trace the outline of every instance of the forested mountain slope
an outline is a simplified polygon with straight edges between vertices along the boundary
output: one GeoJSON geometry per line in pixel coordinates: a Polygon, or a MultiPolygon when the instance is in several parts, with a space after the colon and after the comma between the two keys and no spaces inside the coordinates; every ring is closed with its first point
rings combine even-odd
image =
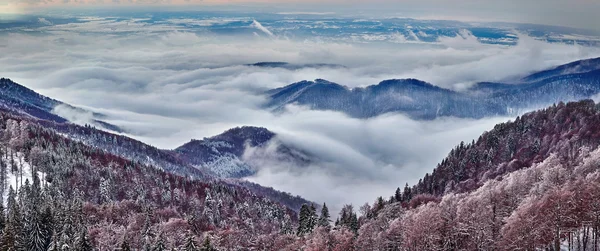
{"type": "Polygon", "coordinates": [[[13,113],[26,115],[41,119],[62,123],[69,121],[55,113],[55,108],[59,107],[63,109],[67,109],[71,112],[88,113],[93,116],[91,123],[101,128],[117,132],[122,132],[122,129],[114,125],[105,122],[101,120],[105,116],[98,113],[94,113],[84,110],[39,94],[34,91],[12,81],[12,80],[4,78],[0,78],[0,106],[6,110],[13,113]]]}
{"type": "MultiPolygon", "coordinates": [[[[461,143],[429,174],[413,187],[406,186],[403,191],[399,188],[389,200],[378,197],[372,206],[364,205],[352,247],[358,250],[533,250],[537,249],[554,250],[594,250],[600,248],[600,147],[600,106],[589,100],[579,102],[560,104],[538,111],[526,114],[512,122],[500,124],[470,144],[461,143]]],[[[310,238],[322,238],[323,230],[318,228],[310,238]]]]}
{"type": "Polygon", "coordinates": [[[74,141],[40,125],[36,121],[0,112],[0,145],[1,169],[0,188],[4,198],[6,208],[0,216],[1,241],[0,250],[65,250],[89,250],[93,247],[100,250],[115,250],[126,244],[133,249],[152,248],[159,246],[166,248],[184,247],[193,242],[199,243],[206,237],[224,247],[251,246],[250,240],[261,234],[271,234],[291,231],[294,214],[292,210],[257,195],[244,188],[216,180],[210,181],[194,180],[165,172],[156,167],[125,159],[96,148],[74,141]]]}
{"type": "Polygon", "coordinates": [[[587,99],[580,102],[556,105],[546,109],[527,114],[511,122],[500,124],[471,144],[461,143],[430,175],[413,187],[406,186],[404,191],[398,190],[388,199],[378,197],[372,205],[365,204],[356,209],[351,205],[346,205],[339,214],[333,227],[319,217],[316,225],[312,219],[318,219],[315,210],[309,207],[300,211],[297,233],[300,237],[276,250],[556,250],[596,250],[600,248],[600,147],[600,107],[587,99]]]}
{"type": "Polygon", "coordinates": [[[216,136],[199,140],[193,140],[179,147],[174,150],[180,157],[196,167],[207,170],[219,177],[226,178],[240,178],[254,175],[259,167],[251,165],[244,160],[243,155],[248,147],[257,148],[266,148],[271,143],[276,144],[276,152],[285,159],[289,161],[294,161],[297,166],[310,163],[310,158],[304,153],[296,149],[289,147],[277,140],[276,134],[265,128],[245,126],[230,129],[216,136]]]}

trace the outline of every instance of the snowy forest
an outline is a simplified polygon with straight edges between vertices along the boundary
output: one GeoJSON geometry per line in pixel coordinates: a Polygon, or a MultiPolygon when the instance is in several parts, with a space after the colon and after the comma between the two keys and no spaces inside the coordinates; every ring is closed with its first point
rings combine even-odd
{"type": "Polygon", "coordinates": [[[344,206],[340,212],[330,212],[326,204],[305,203],[298,211],[246,187],[214,179],[175,175],[157,165],[127,158],[61,134],[47,122],[5,112],[0,115],[0,220],[0,250],[310,250],[599,250],[600,243],[600,107],[590,100],[566,104],[562,103],[524,115],[511,122],[500,124],[471,143],[461,143],[429,174],[412,186],[407,184],[383,197],[375,198],[372,204],[344,206]]]}

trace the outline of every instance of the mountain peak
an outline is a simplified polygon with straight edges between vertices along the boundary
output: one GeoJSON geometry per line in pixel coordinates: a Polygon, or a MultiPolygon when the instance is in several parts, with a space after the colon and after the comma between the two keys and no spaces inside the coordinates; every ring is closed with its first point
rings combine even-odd
{"type": "Polygon", "coordinates": [[[230,129],[218,135],[200,140],[192,140],[174,150],[194,166],[206,168],[219,177],[244,177],[252,174],[255,171],[250,166],[241,160],[247,145],[255,147],[264,145],[276,136],[274,133],[263,127],[243,126],[230,129]]]}

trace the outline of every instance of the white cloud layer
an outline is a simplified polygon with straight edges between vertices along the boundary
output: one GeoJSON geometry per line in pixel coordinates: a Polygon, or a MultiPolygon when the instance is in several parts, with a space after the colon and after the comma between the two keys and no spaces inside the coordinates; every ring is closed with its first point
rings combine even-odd
{"type": "MultiPolygon", "coordinates": [[[[163,148],[174,148],[190,140],[215,135],[231,127],[245,125],[264,126],[278,133],[283,142],[307,151],[321,159],[323,163],[301,169],[281,163],[266,162],[264,168],[251,180],[321,202],[326,201],[338,208],[344,202],[363,203],[381,195],[390,195],[395,188],[416,180],[435,166],[460,140],[469,141],[507,118],[493,118],[481,120],[442,119],[426,122],[412,120],[396,113],[361,121],[335,112],[312,111],[292,106],[287,113],[276,115],[262,109],[264,91],[307,79],[322,78],[352,87],[371,85],[390,78],[418,78],[443,87],[459,89],[478,81],[495,81],[512,78],[551,66],[589,57],[600,56],[598,48],[548,43],[520,35],[518,45],[512,47],[481,44],[467,31],[458,36],[442,38],[435,44],[415,43],[400,35],[397,43],[370,45],[372,44],[326,43],[316,40],[297,41],[277,36],[256,21],[252,26],[268,36],[221,37],[207,32],[193,32],[171,24],[146,25],[135,21],[94,19],[87,23],[49,26],[42,27],[43,35],[28,35],[21,33],[4,34],[0,44],[0,75],[11,78],[46,95],[72,104],[91,108],[109,116],[109,122],[125,128],[136,138],[163,148]],[[306,68],[294,70],[245,66],[251,62],[282,61],[299,64],[322,63],[344,65],[344,68],[306,68]]],[[[80,120],[88,120],[87,114],[71,114],[80,120]]]]}

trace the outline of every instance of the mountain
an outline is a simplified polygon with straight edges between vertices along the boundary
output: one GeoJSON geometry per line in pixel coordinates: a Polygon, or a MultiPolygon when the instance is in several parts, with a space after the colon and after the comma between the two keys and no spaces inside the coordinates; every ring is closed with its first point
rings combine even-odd
{"type": "Polygon", "coordinates": [[[84,113],[90,113],[94,118],[90,123],[105,129],[117,132],[123,132],[119,127],[102,121],[104,115],[97,113],[93,113],[50,98],[39,94],[34,91],[14,82],[9,79],[4,78],[0,78],[0,106],[9,111],[19,114],[25,114],[37,118],[62,123],[66,122],[69,120],[60,116],[55,113],[55,108],[59,107],[63,109],[67,109],[71,112],[84,113]]]}
{"type": "Polygon", "coordinates": [[[466,118],[479,118],[493,116],[518,115],[525,111],[539,108],[562,101],[575,101],[592,97],[600,92],[600,59],[591,59],[571,63],[546,71],[535,73],[514,83],[478,83],[465,91],[459,92],[438,87],[428,83],[414,79],[403,79],[387,80],[372,86],[351,89],[341,85],[320,79],[313,81],[303,81],[280,88],[271,90],[266,93],[269,99],[264,106],[275,111],[279,111],[289,104],[295,104],[304,105],[317,110],[328,110],[344,112],[350,116],[358,118],[368,118],[391,112],[403,113],[412,118],[426,120],[447,116],[466,118]]]}
{"type": "MultiPolygon", "coordinates": [[[[226,152],[244,161],[246,149],[276,145],[277,135],[264,128],[252,127],[234,128],[214,137],[193,141],[175,150],[161,150],[126,137],[102,131],[93,127],[42,119],[0,107],[0,194],[4,202],[0,203],[0,249],[47,250],[67,246],[77,250],[117,250],[128,246],[131,250],[187,248],[203,243],[205,250],[374,250],[559,250],[565,247],[581,250],[599,248],[600,205],[600,106],[589,100],[571,103],[562,103],[518,117],[515,121],[499,124],[470,143],[461,143],[429,174],[413,186],[406,186],[387,199],[379,196],[372,205],[361,205],[358,214],[352,205],[344,205],[333,227],[327,219],[318,216],[316,207],[299,197],[236,179],[223,179],[213,176],[213,171],[196,167],[191,161],[203,162],[226,152]]],[[[416,81],[403,84],[416,89],[438,88],[416,81]]],[[[321,214],[329,215],[324,205],[321,214]]]]}
{"type": "Polygon", "coordinates": [[[277,140],[276,134],[264,128],[244,126],[231,129],[219,135],[201,140],[193,140],[173,150],[177,153],[185,160],[197,167],[207,169],[217,176],[224,178],[239,178],[253,175],[259,167],[253,166],[244,160],[244,153],[248,147],[257,148],[265,148],[271,143],[277,144],[275,150],[277,154],[287,159],[296,161],[299,163],[308,163],[309,161],[307,156],[299,151],[286,146],[277,140]]]}
{"type": "MultiPolygon", "coordinates": [[[[490,249],[503,250],[532,249],[562,250],[566,246],[578,246],[577,250],[591,250],[598,247],[599,235],[592,236],[590,229],[600,230],[600,222],[597,217],[600,210],[600,129],[600,106],[589,100],[566,104],[562,103],[518,117],[515,121],[499,124],[468,145],[462,142],[432,171],[411,188],[407,183],[403,191],[399,188],[389,201],[379,198],[370,209],[371,219],[365,219],[360,229],[361,236],[357,238],[357,247],[361,246],[360,242],[387,233],[398,231],[406,233],[405,244],[419,250],[430,249],[446,249],[450,246],[457,250],[490,249]],[[399,210],[407,210],[401,218],[402,225],[395,225],[388,220],[399,210]],[[419,242],[424,239],[436,239],[435,243],[419,242]],[[461,237],[454,239],[452,233],[461,233],[461,237]]],[[[383,244],[382,240],[370,241],[383,244]]]]}
{"type": "Polygon", "coordinates": [[[0,82],[0,109],[11,113],[30,116],[39,119],[41,124],[67,135],[73,139],[106,151],[110,153],[148,165],[157,166],[166,171],[179,175],[196,178],[218,177],[223,178],[238,178],[250,176],[255,173],[258,167],[249,164],[242,158],[246,147],[266,147],[271,141],[277,144],[276,151],[281,157],[295,161],[299,164],[308,163],[308,158],[301,152],[282,144],[276,139],[275,134],[264,128],[248,127],[235,128],[213,137],[200,140],[194,140],[173,150],[163,150],[124,136],[101,131],[96,128],[105,129],[116,132],[122,132],[121,128],[99,120],[105,116],[98,113],[91,113],[95,119],[91,122],[91,126],[79,126],[71,123],[66,119],[54,113],[57,107],[80,113],[90,113],[87,111],[39,94],[8,79],[2,78],[0,82]]]}
{"type": "MultiPolygon", "coordinates": [[[[74,142],[78,142],[97,150],[101,151],[147,166],[152,166],[166,172],[195,180],[202,180],[206,182],[219,180],[220,176],[216,175],[212,170],[220,170],[202,161],[203,165],[196,165],[190,162],[190,155],[181,154],[173,150],[160,149],[129,137],[104,131],[97,127],[88,125],[82,126],[71,123],[47,111],[56,105],[69,106],[75,109],[79,109],[44,96],[38,94],[33,91],[15,83],[9,80],[5,80],[6,85],[1,89],[5,96],[0,96],[0,100],[3,104],[0,108],[1,112],[21,117],[25,116],[31,121],[45,128],[65,136],[74,142]],[[38,113],[27,113],[23,111],[37,111],[38,113]],[[14,92],[14,96],[7,95],[14,92]],[[9,99],[13,102],[5,102],[9,99]]],[[[299,210],[301,205],[310,202],[306,200],[290,194],[267,188],[248,182],[242,182],[234,180],[220,180],[230,185],[247,189],[254,193],[269,197],[274,201],[294,210],[299,210]]],[[[244,149],[244,140],[238,142],[238,148],[223,150],[218,154],[213,154],[211,159],[222,165],[235,167],[234,163],[245,163],[237,158],[231,160],[231,156],[242,156],[244,149]]],[[[252,134],[260,135],[257,131],[250,131],[238,136],[247,138],[256,137],[252,134]]],[[[216,139],[235,140],[227,134],[214,137],[216,139]]],[[[249,176],[251,172],[247,172],[245,176],[249,176]]],[[[99,114],[95,116],[103,116],[99,114]]]]}
{"type": "MultiPolygon", "coordinates": [[[[284,250],[292,250],[296,247],[308,247],[312,250],[535,250],[594,250],[600,247],[600,178],[600,106],[589,100],[571,103],[562,103],[518,117],[515,121],[499,124],[471,143],[460,143],[433,171],[413,186],[406,185],[403,190],[399,187],[389,199],[376,198],[372,205],[366,204],[360,207],[358,215],[351,204],[343,208],[333,228],[321,227],[314,228],[293,243],[277,248],[284,250]]],[[[309,217],[303,217],[301,209],[299,227],[311,222],[309,217]]]]}
{"type": "Polygon", "coordinates": [[[251,248],[252,243],[247,239],[291,232],[297,219],[293,210],[241,186],[218,180],[204,180],[192,179],[166,172],[157,166],[144,164],[111,154],[98,148],[75,141],[27,116],[0,112],[0,199],[0,247],[11,251],[17,247],[21,250],[53,250],[57,247],[79,250],[119,250],[124,244],[135,250],[161,245],[170,249],[210,239],[223,250],[230,250],[235,247],[251,248]]]}

